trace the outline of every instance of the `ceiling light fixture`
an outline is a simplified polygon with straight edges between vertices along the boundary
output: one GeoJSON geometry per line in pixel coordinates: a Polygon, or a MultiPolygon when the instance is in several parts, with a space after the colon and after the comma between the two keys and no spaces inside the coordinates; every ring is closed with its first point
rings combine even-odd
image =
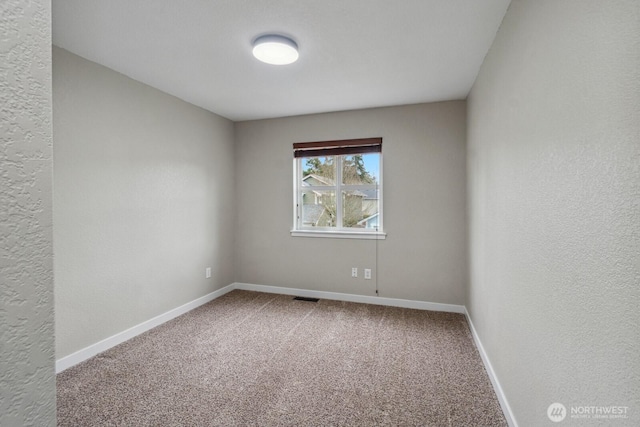
{"type": "Polygon", "coordinates": [[[297,44],[289,38],[278,35],[265,35],[257,38],[253,43],[253,55],[259,60],[266,63],[276,65],[286,65],[295,62],[299,57],[297,44]]]}

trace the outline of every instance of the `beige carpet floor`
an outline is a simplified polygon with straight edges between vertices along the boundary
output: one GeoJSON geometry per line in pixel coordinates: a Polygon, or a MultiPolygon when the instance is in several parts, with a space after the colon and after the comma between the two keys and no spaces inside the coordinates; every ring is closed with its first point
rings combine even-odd
{"type": "Polygon", "coordinates": [[[505,426],[506,422],[463,315],[324,300],[315,303],[295,300],[288,296],[236,290],[57,375],[58,426],[463,426],[505,426]]]}

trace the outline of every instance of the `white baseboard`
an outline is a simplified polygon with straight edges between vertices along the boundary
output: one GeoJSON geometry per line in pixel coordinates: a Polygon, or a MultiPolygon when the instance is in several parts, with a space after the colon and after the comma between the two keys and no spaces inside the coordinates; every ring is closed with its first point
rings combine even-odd
{"type": "Polygon", "coordinates": [[[236,289],[279,294],[344,301],[360,303],[426,310],[458,313],[465,314],[465,307],[461,305],[439,303],[419,301],[391,298],[331,292],[308,290],[293,288],[271,286],[236,282],[233,284],[236,289]]]}
{"type": "Polygon", "coordinates": [[[59,373],[69,368],[94,356],[128,340],[187,312],[211,301],[235,289],[234,283],[197,299],[155,317],[98,342],[60,359],[56,360],[56,373],[59,373]]]}
{"type": "Polygon", "coordinates": [[[507,422],[510,427],[518,427],[518,425],[502,388],[493,369],[492,365],[476,331],[470,316],[465,306],[464,314],[465,313],[473,338],[478,349],[482,360],[484,364],[490,380],[492,384],[507,422]]]}

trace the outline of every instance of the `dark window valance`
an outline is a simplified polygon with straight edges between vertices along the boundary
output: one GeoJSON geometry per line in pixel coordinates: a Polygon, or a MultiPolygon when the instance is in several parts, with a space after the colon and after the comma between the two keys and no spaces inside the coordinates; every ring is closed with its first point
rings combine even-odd
{"type": "Polygon", "coordinates": [[[360,139],[340,140],[331,141],[309,142],[293,143],[294,155],[295,158],[308,157],[360,154],[381,152],[382,138],[364,138],[360,139]]]}

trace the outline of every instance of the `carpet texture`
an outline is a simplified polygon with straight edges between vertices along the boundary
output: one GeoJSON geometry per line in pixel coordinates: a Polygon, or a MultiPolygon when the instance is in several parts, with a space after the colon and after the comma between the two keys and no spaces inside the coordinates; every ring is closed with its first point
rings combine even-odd
{"type": "Polygon", "coordinates": [[[463,315],[324,300],[317,302],[296,301],[290,296],[236,290],[57,375],[58,426],[453,426],[505,426],[506,422],[463,315]]]}

